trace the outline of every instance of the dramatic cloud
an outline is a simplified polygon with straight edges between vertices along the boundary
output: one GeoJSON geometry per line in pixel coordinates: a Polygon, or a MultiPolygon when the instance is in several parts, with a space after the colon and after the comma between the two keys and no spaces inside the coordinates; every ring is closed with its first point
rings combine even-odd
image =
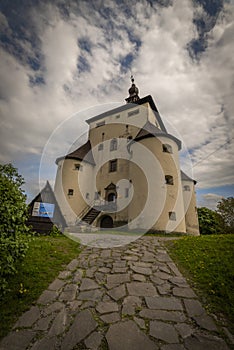
{"type": "MultiPolygon", "coordinates": [[[[103,7],[97,2],[86,1],[76,2],[41,2],[24,10],[27,14],[24,21],[20,16],[12,18],[13,12],[0,11],[0,28],[3,34],[0,66],[1,162],[14,162],[25,177],[27,184],[27,192],[31,195],[37,191],[38,169],[43,148],[52,133],[59,124],[75,113],[96,105],[104,105],[99,110],[108,109],[109,105],[104,104],[111,102],[124,103],[129,85],[129,76],[133,71],[141,97],[151,94],[167,124],[175,128],[189,150],[194,167],[194,176],[198,182],[198,187],[205,188],[233,184],[232,149],[233,112],[234,108],[232,93],[234,86],[233,72],[234,68],[233,42],[234,28],[234,6],[226,2],[222,10],[218,0],[215,15],[208,14],[207,9],[194,2],[185,0],[168,2],[163,6],[157,3],[153,5],[146,1],[135,2],[134,6],[128,7],[128,2],[116,2],[108,0],[103,7]],[[203,29],[198,25],[203,19],[205,25],[203,29]]],[[[61,144],[66,147],[88,129],[84,121],[94,109],[73,119],[73,128],[64,127],[58,142],[58,147],[54,146],[51,159],[61,154],[61,144]]],[[[55,165],[51,165],[51,175],[48,171],[48,180],[53,181],[55,165]]],[[[23,15],[19,8],[18,13],[23,15]]]]}

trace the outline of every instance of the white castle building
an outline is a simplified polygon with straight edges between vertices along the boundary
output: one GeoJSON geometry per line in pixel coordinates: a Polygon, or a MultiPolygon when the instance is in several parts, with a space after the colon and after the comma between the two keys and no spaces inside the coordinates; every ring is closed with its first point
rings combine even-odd
{"type": "Polygon", "coordinates": [[[55,195],[68,226],[72,226],[84,224],[102,228],[111,228],[120,227],[125,230],[135,230],[177,232],[199,235],[199,231],[196,204],[195,186],[196,182],[180,170],[179,153],[182,141],[167,132],[156,106],[151,95],[139,99],[138,90],[132,77],[132,84],[129,90],[129,96],[124,105],[88,119],[89,130],[87,142],[74,151],[56,160],[58,166],[55,187],[55,195]]]}

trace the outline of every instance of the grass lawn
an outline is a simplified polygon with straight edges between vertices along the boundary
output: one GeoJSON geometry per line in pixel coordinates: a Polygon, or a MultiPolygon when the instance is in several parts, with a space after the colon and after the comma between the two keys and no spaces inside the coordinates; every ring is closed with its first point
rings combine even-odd
{"type": "Polygon", "coordinates": [[[6,335],[17,319],[23,312],[30,308],[32,304],[55,278],[58,274],[73,258],[77,257],[80,251],[79,244],[63,236],[54,237],[48,236],[39,236],[41,237],[36,237],[30,242],[30,246],[25,258],[18,268],[18,274],[10,278],[9,283],[9,291],[0,301],[0,308],[1,312],[0,323],[0,338],[6,335]]]}
{"type": "Polygon", "coordinates": [[[225,235],[214,235],[195,237],[184,237],[175,241],[170,241],[166,243],[168,249],[171,256],[178,264],[182,273],[190,280],[191,284],[196,290],[208,311],[213,312],[221,318],[227,319],[229,322],[228,326],[233,330],[234,328],[234,250],[234,235],[229,234],[225,235]]]}

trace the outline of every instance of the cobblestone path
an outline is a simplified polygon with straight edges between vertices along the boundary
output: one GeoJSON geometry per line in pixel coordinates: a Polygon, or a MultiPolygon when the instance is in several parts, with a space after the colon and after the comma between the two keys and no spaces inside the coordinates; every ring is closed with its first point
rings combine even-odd
{"type": "Polygon", "coordinates": [[[34,306],[20,317],[11,333],[1,341],[0,349],[9,350],[23,349],[42,350],[60,349],[65,350],[75,349],[124,350],[222,350],[229,349],[224,340],[220,337],[218,329],[213,319],[207,315],[194,292],[189,286],[161,244],[159,238],[153,237],[144,237],[125,246],[109,249],[85,247],[78,258],[72,261],[67,267],[42,294],[34,306]]]}

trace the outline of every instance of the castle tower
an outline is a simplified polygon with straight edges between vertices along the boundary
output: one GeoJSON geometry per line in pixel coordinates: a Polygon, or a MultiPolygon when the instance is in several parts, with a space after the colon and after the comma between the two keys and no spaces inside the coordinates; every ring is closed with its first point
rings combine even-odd
{"type": "Polygon", "coordinates": [[[58,168],[55,186],[55,194],[68,225],[75,225],[80,222],[103,228],[120,227],[132,230],[159,231],[199,234],[194,189],[190,180],[191,198],[190,202],[184,191],[185,182],[189,180],[182,176],[179,161],[179,152],[181,148],[181,141],[174,136],[168,133],[155,104],[151,96],[139,97],[139,91],[132,76],[129,91],[129,95],[126,99],[126,104],[91,118],[86,121],[89,127],[88,141],[76,150],[56,160],[58,168]]]}

